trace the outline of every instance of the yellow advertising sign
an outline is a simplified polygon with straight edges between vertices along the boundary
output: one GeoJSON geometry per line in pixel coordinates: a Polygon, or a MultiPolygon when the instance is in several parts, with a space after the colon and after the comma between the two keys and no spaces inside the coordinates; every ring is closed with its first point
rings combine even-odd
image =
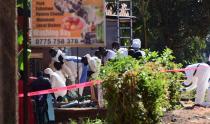
{"type": "Polygon", "coordinates": [[[60,47],[58,46],[68,47],[66,46],[75,47],[101,47],[105,45],[105,21],[104,4],[104,0],[32,0],[32,11],[31,22],[32,26],[31,39],[31,46],[45,46],[47,47],[54,46],[60,47]]]}

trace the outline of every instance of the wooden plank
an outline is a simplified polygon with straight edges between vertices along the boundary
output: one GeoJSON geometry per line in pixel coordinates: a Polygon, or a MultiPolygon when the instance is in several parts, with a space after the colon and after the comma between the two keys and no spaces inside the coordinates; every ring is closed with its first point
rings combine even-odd
{"type": "Polygon", "coordinates": [[[43,53],[31,53],[31,57],[29,58],[38,59],[42,59],[43,57],[43,53]]]}

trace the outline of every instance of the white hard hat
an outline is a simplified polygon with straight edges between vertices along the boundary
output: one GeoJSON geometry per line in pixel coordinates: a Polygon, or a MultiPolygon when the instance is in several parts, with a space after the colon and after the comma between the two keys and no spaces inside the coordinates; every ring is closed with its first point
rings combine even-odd
{"type": "Polygon", "coordinates": [[[134,48],[138,49],[141,48],[141,40],[139,39],[133,39],[131,47],[134,48]]]}

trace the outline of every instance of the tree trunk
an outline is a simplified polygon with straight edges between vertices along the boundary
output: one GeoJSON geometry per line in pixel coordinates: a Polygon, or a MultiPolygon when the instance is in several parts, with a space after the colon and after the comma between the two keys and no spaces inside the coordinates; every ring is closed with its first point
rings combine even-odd
{"type": "Polygon", "coordinates": [[[146,21],[145,17],[143,17],[143,22],[144,36],[144,41],[145,45],[144,48],[148,48],[147,34],[147,28],[146,23],[147,19],[146,21]]]}
{"type": "Polygon", "coordinates": [[[148,13],[148,7],[150,0],[143,0],[138,2],[140,2],[139,5],[140,3],[140,8],[139,9],[141,14],[143,18],[143,33],[144,35],[143,34],[144,42],[144,48],[147,48],[148,46],[147,29],[148,31],[147,26],[147,22],[149,18],[148,13]]]}
{"type": "Polygon", "coordinates": [[[16,124],[17,122],[17,72],[16,51],[16,0],[1,0],[0,3],[0,124],[16,124]]]}

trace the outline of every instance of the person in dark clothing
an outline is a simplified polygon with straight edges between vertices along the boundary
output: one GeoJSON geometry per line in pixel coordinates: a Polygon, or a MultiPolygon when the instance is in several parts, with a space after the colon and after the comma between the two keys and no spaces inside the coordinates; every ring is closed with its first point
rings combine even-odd
{"type": "Polygon", "coordinates": [[[31,83],[30,87],[31,91],[37,91],[42,90],[51,89],[51,85],[49,79],[45,77],[44,76],[43,71],[42,73],[41,71],[37,73],[37,77],[39,77],[31,83]]]}
{"type": "MultiPolygon", "coordinates": [[[[33,98],[35,102],[35,106],[36,120],[37,124],[42,124],[49,123],[48,115],[48,111],[47,96],[49,94],[46,94],[42,95],[38,95],[31,97],[33,98]]],[[[43,71],[42,73],[41,71],[37,73],[37,76],[38,78],[32,82],[30,86],[30,90],[33,92],[34,91],[38,91],[42,90],[51,89],[51,85],[49,79],[45,77],[44,76],[43,71]]],[[[54,96],[54,94],[51,95],[54,96]]]]}
{"type": "Polygon", "coordinates": [[[115,52],[119,50],[120,46],[121,45],[117,42],[113,42],[112,45],[113,52],[114,50],[115,52]]]}

